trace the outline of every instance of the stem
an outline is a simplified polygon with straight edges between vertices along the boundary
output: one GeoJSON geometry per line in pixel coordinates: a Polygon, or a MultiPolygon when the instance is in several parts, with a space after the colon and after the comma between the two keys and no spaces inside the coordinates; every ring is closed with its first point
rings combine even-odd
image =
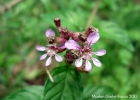
{"type": "Polygon", "coordinates": [[[100,3],[100,0],[97,0],[95,7],[94,7],[90,17],[85,28],[86,29],[90,26],[92,22],[97,11],[100,3]]]}
{"type": "Polygon", "coordinates": [[[54,80],[48,69],[46,67],[46,72],[48,75],[52,83],[53,81],[54,83],[54,80]]]}

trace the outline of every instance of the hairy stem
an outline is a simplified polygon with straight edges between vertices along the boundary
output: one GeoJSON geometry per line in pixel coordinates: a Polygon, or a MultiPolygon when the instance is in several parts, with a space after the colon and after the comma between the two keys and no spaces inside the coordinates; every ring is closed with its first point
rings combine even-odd
{"type": "Polygon", "coordinates": [[[54,80],[48,69],[46,67],[46,72],[48,75],[52,83],[53,81],[54,83],[54,80]]]}

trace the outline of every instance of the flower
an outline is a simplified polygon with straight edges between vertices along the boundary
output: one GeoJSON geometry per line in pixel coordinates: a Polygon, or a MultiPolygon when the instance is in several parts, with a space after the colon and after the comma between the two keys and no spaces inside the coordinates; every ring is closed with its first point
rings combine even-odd
{"type": "Polygon", "coordinates": [[[52,41],[51,38],[54,39],[55,35],[54,31],[52,29],[48,29],[46,32],[46,37],[49,39],[47,40],[51,40],[51,44],[47,45],[47,47],[42,46],[38,45],[36,46],[36,50],[41,51],[46,51],[46,53],[41,56],[40,59],[40,60],[44,60],[47,56],[49,56],[47,60],[46,61],[45,65],[48,66],[51,64],[52,58],[54,55],[56,60],[56,61],[60,62],[64,59],[59,55],[56,53],[58,53],[58,49],[64,48],[66,47],[62,46],[61,47],[56,45],[55,42],[55,40],[52,41]]]}
{"type": "Polygon", "coordinates": [[[81,67],[82,65],[83,60],[85,60],[85,65],[84,63],[85,69],[86,71],[90,71],[92,68],[92,66],[89,60],[92,60],[95,66],[100,67],[102,65],[100,61],[97,59],[91,56],[95,55],[94,54],[98,56],[102,56],[106,54],[106,50],[102,49],[97,51],[98,52],[92,52],[92,50],[90,46],[98,41],[100,37],[98,33],[96,32],[92,32],[87,38],[87,43],[81,46],[79,46],[79,45],[76,41],[72,40],[68,40],[65,44],[66,48],[70,50],[78,50],[82,53],[81,58],[80,56],[77,60],[76,58],[75,65],[77,67],[81,67]]]}

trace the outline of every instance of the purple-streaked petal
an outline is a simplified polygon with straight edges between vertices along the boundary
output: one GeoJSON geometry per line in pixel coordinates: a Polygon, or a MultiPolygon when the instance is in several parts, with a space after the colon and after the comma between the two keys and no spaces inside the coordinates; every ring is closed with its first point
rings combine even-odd
{"type": "Polygon", "coordinates": [[[85,69],[86,71],[90,71],[92,68],[92,67],[91,63],[87,60],[86,59],[85,65],[85,69]]]}
{"type": "Polygon", "coordinates": [[[47,56],[47,54],[43,54],[40,58],[40,60],[44,60],[47,56]]]}
{"type": "Polygon", "coordinates": [[[46,47],[38,45],[36,46],[36,50],[41,51],[45,51],[46,49],[46,47]]]}
{"type": "Polygon", "coordinates": [[[99,50],[95,52],[93,52],[94,54],[98,56],[102,56],[106,54],[106,50],[102,49],[100,50],[99,50]]]}
{"type": "Polygon", "coordinates": [[[60,55],[56,54],[55,57],[56,61],[61,62],[63,59],[60,55]]]}
{"type": "Polygon", "coordinates": [[[66,41],[65,45],[67,49],[81,49],[81,48],[78,43],[73,40],[70,40],[66,41]]]}
{"type": "Polygon", "coordinates": [[[89,46],[90,46],[98,41],[100,37],[98,33],[96,32],[94,32],[90,34],[87,39],[89,46]]]}
{"type": "Polygon", "coordinates": [[[52,29],[48,29],[46,32],[46,36],[47,38],[51,36],[55,36],[55,34],[53,30],[52,29]]]}
{"type": "Polygon", "coordinates": [[[100,67],[101,67],[102,64],[101,63],[98,59],[94,58],[92,58],[92,60],[95,66],[100,67]]]}
{"type": "Polygon", "coordinates": [[[45,65],[48,66],[51,64],[52,56],[50,56],[47,60],[45,65]]]}
{"type": "Polygon", "coordinates": [[[80,58],[75,61],[75,66],[78,67],[82,66],[82,58],[80,58]]]}

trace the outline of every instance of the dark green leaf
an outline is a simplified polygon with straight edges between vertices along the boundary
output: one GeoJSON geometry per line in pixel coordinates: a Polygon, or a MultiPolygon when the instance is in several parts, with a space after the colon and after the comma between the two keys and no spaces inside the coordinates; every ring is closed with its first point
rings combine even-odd
{"type": "Polygon", "coordinates": [[[42,100],[82,100],[81,96],[82,90],[81,79],[79,73],[74,69],[68,66],[64,66],[66,67],[59,67],[54,69],[52,73],[53,79],[54,77],[54,81],[53,83],[48,79],[46,82],[42,100]]]}

